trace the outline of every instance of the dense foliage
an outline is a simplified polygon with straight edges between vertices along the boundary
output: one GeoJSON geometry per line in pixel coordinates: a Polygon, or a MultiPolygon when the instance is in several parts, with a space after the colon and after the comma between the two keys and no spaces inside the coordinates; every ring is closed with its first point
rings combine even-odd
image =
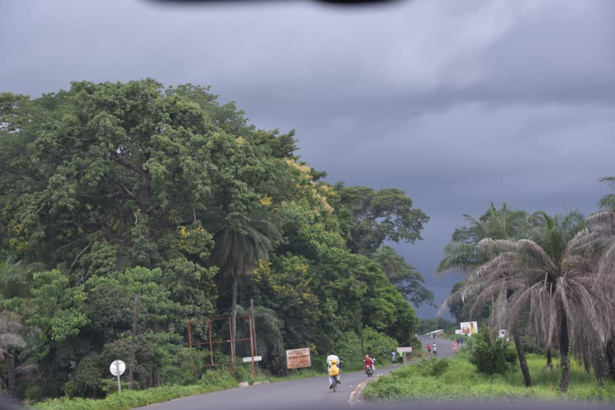
{"type": "MultiPolygon", "coordinates": [[[[250,353],[249,344],[219,344],[213,353],[204,348],[188,350],[188,321],[229,316],[233,324],[222,321],[212,329],[214,338],[226,338],[231,330],[239,339],[250,335],[246,320],[234,319],[246,314],[253,300],[257,351],[264,359],[261,365],[276,374],[284,370],[284,349],[310,347],[316,361],[330,349],[360,341],[352,356],[369,350],[389,352],[395,344],[412,344],[417,320],[409,300],[417,306],[434,300],[418,273],[384,242],[417,241],[428,218],[401,190],[333,185],[321,180],[325,176],[299,160],[294,134],[256,129],[232,103],[221,104],[208,88],[190,85],[166,88],[152,79],[124,83],[74,82],[70,89],[35,98],[0,92],[0,250],[5,258],[0,264],[0,302],[6,318],[0,331],[7,335],[1,349],[10,359],[1,370],[0,392],[34,400],[54,396],[104,397],[110,390],[108,364],[115,359],[135,360],[131,372],[136,389],[198,381],[212,356],[218,364],[250,353]],[[385,342],[381,348],[370,345],[372,339],[385,342]]],[[[208,328],[201,321],[191,324],[192,341],[207,342],[208,328]]]]}

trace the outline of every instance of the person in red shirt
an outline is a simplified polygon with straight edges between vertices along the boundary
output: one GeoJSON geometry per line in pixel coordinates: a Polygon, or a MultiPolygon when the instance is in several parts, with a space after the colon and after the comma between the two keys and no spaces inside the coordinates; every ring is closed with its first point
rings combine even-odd
{"type": "Polygon", "coordinates": [[[428,356],[431,352],[431,344],[427,344],[427,350],[428,356]]]}
{"type": "Polygon", "coordinates": [[[366,357],[364,361],[364,369],[366,372],[368,368],[371,369],[372,373],[375,370],[373,364],[373,359],[368,355],[366,355],[366,357]]]}

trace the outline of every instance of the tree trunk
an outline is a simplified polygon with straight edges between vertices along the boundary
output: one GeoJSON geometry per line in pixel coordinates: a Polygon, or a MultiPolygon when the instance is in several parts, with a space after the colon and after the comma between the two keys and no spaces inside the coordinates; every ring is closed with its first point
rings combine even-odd
{"type": "Polygon", "coordinates": [[[13,349],[8,352],[8,385],[9,397],[12,399],[16,399],[17,395],[16,388],[16,383],[15,360],[15,355],[16,353],[13,349]]]}
{"type": "Polygon", "coordinates": [[[570,366],[569,357],[570,347],[568,329],[567,317],[565,312],[561,312],[561,323],[560,330],[559,343],[561,362],[561,379],[559,388],[561,392],[567,392],[569,384],[569,378],[570,366]]]}
{"type": "Polygon", "coordinates": [[[138,315],[138,311],[139,297],[137,294],[135,297],[133,323],[131,339],[131,348],[130,353],[129,372],[128,381],[129,383],[128,388],[133,390],[133,375],[135,363],[135,352],[134,354],[135,346],[135,342],[137,329],[138,315]]]}
{"type": "Polygon", "coordinates": [[[606,351],[608,375],[609,379],[615,380],[615,339],[613,338],[607,341],[606,351]]]}
{"type": "Polygon", "coordinates": [[[231,343],[231,360],[234,365],[235,362],[235,355],[236,323],[236,316],[238,292],[238,276],[237,272],[233,272],[232,295],[232,308],[231,306],[232,314],[232,320],[231,343]]]}
{"type": "Polygon", "coordinates": [[[521,338],[517,329],[513,330],[513,336],[515,343],[519,361],[519,363],[523,376],[526,388],[531,386],[531,378],[529,370],[524,352],[522,345],[521,338]]]}
{"type": "Polygon", "coordinates": [[[547,357],[547,363],[546,365],[547,367],[552,369],[553,368],[552,359],[552,349],[550,348],[548,348],[546,353],[547,357]]]}
{"type": "Polygon", "coordinates": [[[605,387],[606,377],[609,371],[608,366],[608,362],[606,353],[606,349],[602,349],[593,360],[594,371],[596,379],[600,387],[605,387]]]}

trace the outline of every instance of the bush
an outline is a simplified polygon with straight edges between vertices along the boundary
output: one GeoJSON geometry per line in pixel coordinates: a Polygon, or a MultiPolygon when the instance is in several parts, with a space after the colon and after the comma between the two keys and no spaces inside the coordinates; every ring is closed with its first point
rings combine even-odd
{"type": "Polygon", "coordinates": [[[490,337],[490,331],[489,330],[481,333],[474,337],[476,338],[472,344],[470,354],[470,360],[476,367],[478,372],[486,375],[503,374],[514,368],[517,361],[516,352],[504,340],[490,337]]]}
{"type": "MultiPolygon", "coordinates": [[[[375,364],[377,368],[379,363],[390,363],[390,353],[397,348],[397,341],[389,336],[385,335],[370,327],[365,327],[363,331],[364,348],[364,352],[377,360],[375,364]]],[[[344,367],[349,370],[354,369],[361,369],[363,366],[363,361],[364,357],[361,350],[361,345],[360,338],[355,332],[345,332],[339,342],[336,352],[340,358],[344,360],[344,367]]]]}
{"type": "Polygon", "coordinates": [[[437,378],[443,374],[448,368],[450,363],[447,359],[431,359],[429,360],[423,360],[416,365],[416,367],[422,376],[432,376],[437,378]]]}
{"type": "Polygon", "coordinates": [[[75,373],[73,377],[66,383],[64,387],[66,394],[70,397],[77,397],[75,396],[95,398],[102,396],[102,372],[99,357],[96,353],[85,357],[80,361],[75,373]]]}

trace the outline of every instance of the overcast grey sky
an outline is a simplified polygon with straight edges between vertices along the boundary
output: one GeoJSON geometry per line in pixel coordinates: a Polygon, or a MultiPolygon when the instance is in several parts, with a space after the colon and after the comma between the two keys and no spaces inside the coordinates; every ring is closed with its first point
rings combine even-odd
{"type": "MultiPolygon", "coordinates": [[[[223,102],[234,100],[256,126],[264,128],[296,129],[301,158],[317,169],[329,172],[328,181],[382,188],[402,188],[431,219],[423,233],[424,241],[394,247],[422,273],[440,304],[457,278],[433,279],[433,271],[453,230],[463,224],[462,213],[478,216],[493,202],[507,202],[513,209],[559,213],[571,207],[589,215],[609,189],[597,181],[601,176],[615,175],[615,0],[518,0],[496,1],[402,0],[378,7],[331,7],[306,0],[170,6],[166,3],[141,0],[33,0],[0,2],[0,90],[33,95],[70,88],[70,80],[123,81],[152,77],[170,86],[189,82],[210,86],[223,102]]],[[[436,309],[420,308],[419,317],[433,317],[436,309]]]]}

